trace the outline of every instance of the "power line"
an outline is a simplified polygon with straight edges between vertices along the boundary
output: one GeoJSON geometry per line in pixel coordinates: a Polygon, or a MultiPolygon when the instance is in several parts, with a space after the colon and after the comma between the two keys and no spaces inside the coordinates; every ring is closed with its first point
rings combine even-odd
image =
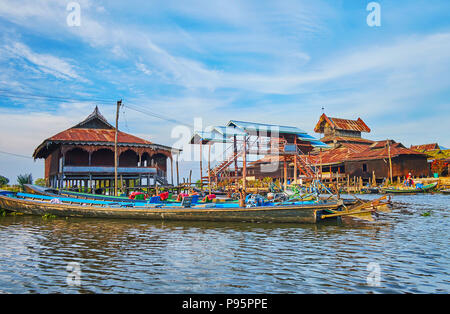
{"type": "Polygon", "coordinates": [[[13,156],[24,158],[30,159],[34,159],[33,157],[22,155],[14,153],[2,151],[0,151],[0,153],[13,156]]]}
{"type": "Polygon", "coordinates": [[[176,124],[178,124],[186,126],[192,129],[194,129],[195,128],[191,125],[177,120],[172,118],[168,118],[164,116],[147,110],[148,109],[143,109],[133,104],[124,104],[123,106],[135,111],[151,116],[156,118],[170,122],[176,124]]]}

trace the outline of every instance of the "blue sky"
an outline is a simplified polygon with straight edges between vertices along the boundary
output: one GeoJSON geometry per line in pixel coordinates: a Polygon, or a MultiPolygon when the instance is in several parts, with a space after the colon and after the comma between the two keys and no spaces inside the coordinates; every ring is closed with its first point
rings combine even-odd
{"type": "MultiPolygon", "coordinates": [[[[181,139],[172,137],[177,125],[141,114],[126,107],[127,103],[192,125],[195,118],[202,118],[203,125],[222,125],[232,119],[296,126],[311,133],[324,107],[329,116],[353,119],[362,118],[373,131],[365,137],[376,140],[391,138],[406,145],[436,142],[450,148],[450,87],[450,1],[377,1],[381,8],[381,27],[369,27],[366,22],[368,0],[315,1],[297,0],[267,1],[198,0],[190,1],[102,1],[80,0],[81,24],[77,27],[67,26],[67,1],[0,0],[0,150],[29,156],[43,140],[81,121],[98,105],[102,113],[112,122],[114,118],[116,100],[123,99],[125,106],[121,113],[120,129],[161,144],[174,145],[181,139]],[[48,95],[67,100],[49,99],[35,95],[48,95]]],[[[19,173],[32,172],[35,178],[43,176],[43,162],[0,153],[0,173],[14,180],[19,173]]]]}

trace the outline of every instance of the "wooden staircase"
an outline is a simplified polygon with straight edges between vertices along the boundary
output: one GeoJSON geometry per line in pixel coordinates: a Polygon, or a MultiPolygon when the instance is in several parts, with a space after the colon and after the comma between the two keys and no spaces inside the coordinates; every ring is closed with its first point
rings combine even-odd
{"type": "Polygon", "coordinates": [[[302,173],[308,178],[315,178],[316,176],[316,172],[311,166],[305,158],[305,156],[300,154],[297,152],[296,160],[297,162],[297,169],[302,173]]]}
{"type": "MultiPolygon", "coordinates": [[[[203,176],[201,179],[203,185],[205,185],[209,184],[209,179],[213,180],[215,179],[224,171],[236,160],[242,156],[244,152],[244,146],[242,143],[239,148],[238,148],[236,152],[234,152],[234,146],[230,146],[227,150],[229,149],[233,149],[233,151],[231,155],[222,162],[221,162],[212,169],[211,170],[208,176],[203,176]]],[[[258,142],[259,138],[258,136],[251,144],[247,139],[247,151],[251,150],[251,149],[254,144],[258,142]]]]}

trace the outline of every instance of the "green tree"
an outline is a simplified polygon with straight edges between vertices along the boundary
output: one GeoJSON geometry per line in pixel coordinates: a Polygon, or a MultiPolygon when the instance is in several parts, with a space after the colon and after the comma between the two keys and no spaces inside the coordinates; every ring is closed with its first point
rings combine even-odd
{"type": "Polygon", "coordinates": [[[0,187],[1,187],[8,184],[9,183],[9,179],[5,178],[7,177],[0,176],[0,187]]]}
{"type": "Polygon", "coordinates": [[[39,179],[36,179],[34,184],[40,186],[45,187],[46,185],[46,180],[42,178],[37,178],[39,179]]]}
{"type": "Polygon", "coordinates": [[[22,191],[24,191],[24,185],[27,184],[32,184],[33,180],[32,178],[32,174],[25,174],[23,175],[19,175],[17,178],[18,185],[19,185],[22,191]]]}

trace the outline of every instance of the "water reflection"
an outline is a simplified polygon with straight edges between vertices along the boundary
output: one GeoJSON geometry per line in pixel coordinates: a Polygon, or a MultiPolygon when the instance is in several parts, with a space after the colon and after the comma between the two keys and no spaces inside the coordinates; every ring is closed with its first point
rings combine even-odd
{"type": "Polygon", "coordinates": [[[0,217],[0,234],[4,244],[0,249],[0,292],[14,293],[250,293],[399,292],[449,292],[450,278],[448,245],[449,241],[448,196],[433,195],[394,198],[395,206],[391,213],[381,213],[376,222],[364,222],[352,220],[315,225],[184,222],[165,222],[134,220],[70,219],[44,219],[32,216],[0,217]],[[67,285],[67,265],[72,262],[79,263],[81,270],[81,286],[67,285]],[[368,286],[368,263],[377,263],[381,271],[379,287],[368,286]],[[431,215],[426,217],[420,214],[431,211],[431,215]]]}

